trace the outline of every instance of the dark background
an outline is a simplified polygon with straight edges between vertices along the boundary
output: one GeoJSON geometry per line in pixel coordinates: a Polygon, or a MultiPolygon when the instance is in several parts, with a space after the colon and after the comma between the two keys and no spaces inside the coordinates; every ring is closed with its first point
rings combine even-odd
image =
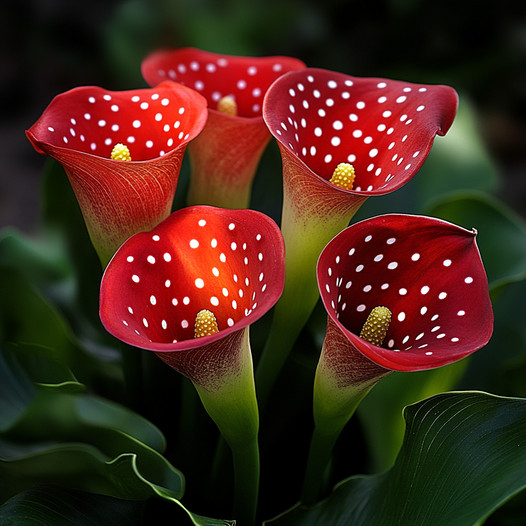
{"type": "Polygon", "coordinates": [[[415,0],[373,0],[366,2],[278,0],[255,2],[236,0],[136,0],[118,1],[28,0],[23,2],[9,0],[0,7],[0,104],[0,143],[1,147],[0,196],[0,226],[14,225],[30,233],[38,220],[40,179],[45,158],[35,153],[23,132],[34,123],[54,96],[75,86],[95,84],[109,89],[122,90],[146,86],[140,74],[140,61],[156,47],[192,46],[216,52],[245,55],[288,55],[300,58],[310,66],[330,69],[358,76],[380,76],[417,82],[449,84],[474,105],[479,133],[501,176],[500,196],[524,217],[526,209],[526,7],[523,1],[415,0]]]}

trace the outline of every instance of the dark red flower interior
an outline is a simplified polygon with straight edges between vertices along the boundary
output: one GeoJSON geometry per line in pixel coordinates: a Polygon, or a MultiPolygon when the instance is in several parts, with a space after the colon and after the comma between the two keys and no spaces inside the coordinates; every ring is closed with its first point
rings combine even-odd
{"type": "Polygon", "coordinates": [[[193,48],[182,48],[175,50],[165,50],[154,52],[142,62],[142,74],[148,84],[153,86],[166,79],[173,80],[196,90],[206,98],[211,109],[216,109],[218,101],[225,96],[233,96],[238,106],[238,116],[253,117],[261,116],[263,97],[273,81],[286,72],[304,67],[304,63],[294,58],[278,56],[272,57],[243,57],[212,53],[193,48]]]}
{"type": "Polygon", "coordinates": [[[100,315],[107,330],[119,339],[138,347],[156,350],[181,347],[198,347],[215,335],[193,340],[195,316],[201,309],[213,311],[218,323],[219,337],[252,323],[272,307],[281,294],[284,278],[284,249],[281,234],[276,224],[262,213],[250,210],[229,210],[203,206],[194,206],[175,212],[150,232],[135,235],[120,248],[108,266],[102,281],[100,315]]]}
{"type": "Polygon", "coordinates": [[[436,134],[444,135],[451,125],[457,110],[457,94],[451,87],[443,86],[421,85],[398,81],[372,78],[358,78],[325,70],[309,68],[283,75],[268,91],[264,103],[263,117],[275,138],[298,157],[316,174],[328,180],[339,163],[351,163],[356,169],[355,191],[382,194],[400,187],[417,172],[427,156],[436,134]]]}
{"type": "Polygon", "coordinates": [[[485,345],[491,335],[493,318],[486,276],[475,241],[475,233],[437,219],[396,214],[383,216],[360,222],[344,230],[329,243],[320,256],[317,273],[321,296],[329,314],[361,351],[378,364],[391,369],[404,370],[426,369],[454,361],[485,345]],[[377,306],[387,306],[392,312],[392,320],[384,343],[380,348],[367,343],[358,336],[365,321],[372,309],[377,306]]]}
{"type": "Polygon", "coordinates": [[[51,103],[40,118],[28,132],[28,137],[42,154],[46,144],[70,149],[106,158],[110,158],[113,147],[118,143],[124,144],[129,148],[132,161],[144,161],[159,157],[187,142],[200,132],[206,118],[206,103],[203,98],[193,91],[172,82],[166,82],[154,88],[116,92],[108,91],[98,87],[79,87],[57,96],[51,103]]]}

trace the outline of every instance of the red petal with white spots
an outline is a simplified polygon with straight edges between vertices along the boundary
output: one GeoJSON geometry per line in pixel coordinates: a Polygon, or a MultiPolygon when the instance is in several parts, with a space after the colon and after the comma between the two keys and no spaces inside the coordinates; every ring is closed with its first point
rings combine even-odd
{"type": "Polygon", "coordinates": [[[458,98],[456,92],[450,87],[438,85],[423,85],[393,80],[370,78],[359,78],[321,69],[308,68],[285,74],[272,85],[265,98],[263,116],[271,132],[283,148],[299,159],[312,174],[328,181],[338,163],[351,163],[356,171],[355,185],[350,193],[370,195],[386,194],[402,186],[417,172],[427,156],[436,135],[444,135],[451,125],[456,113],[458,98]]]}
{"type": "Polygon", "coordinates": [[[198,91],[207,99],[209,108],[215,111],[219,100],[226,96],[233,96],[238,106],[238,115],[247,118],[260,117],[265,93],[273,82],[280,76],[289,71],[304,68],[304,63],[298,59],[280,56],[264,57],[250,57],[219,54],[192,48],[182,48],[174,50],[160,50],[153,53],[144,60],[141,67],[144,80],[153,86],[164,80],[173,80],[198,91]]]}
{"type": "Polygon", "coordinates": [[[260,158],[270,138],[270,134],[262,118],[262,108],[264,96],[270,85],[283,73],[304,67],[304,62],[288,57],[245,57],[212,53],[192,48],[184,48],[175,50],[155,51],[142,62],[143,77],[152,86],[165,79],[170,79],[195,89],[208,100],[209,118],[206,127],[197,139],[191,143],[189,150],[192,160],[192,175],[188,199],[189,204],[208,204],[231,208],[245,208],[249,206],[251,186],[260,158]],[[237,103],[238,115],[227,115],[216,110],[219,100],[227,95],[233,97],[237,103]]]}
{"type": "Polygon", "coordinates": [[[381,216],[360,222],[344,230],[329,243],[320,256],[317,269],[318,283],[322,299],[331,320],[345,336],[352,347],[380,366],[391,370],[410,371],[434,368],[454,362],[484,346],[490,339],[493,328],[493,316],[486,275],[475,240],[476,233],[441,220],[426,217],[394,214],[381,216]],[[384,305],[392,311],[392,320],[382,347],[368,343],[358,336],[372,308],[384,305]]]}
{"type": "Polygon", "coordinates": [[[227,210],[204,206],[195,206],[176,211],[151,231],[133,236],[119,249],[107,267],[101,285],[100,308],[101,320],[108,331],[120,340],[137,347],[167,354],[182,354],[185,350],[189,361],[197,348],[229,338],[261,317],[273,306],[282,292],[284,279],[284,248],[281,233],[274,221],[262,213],[250,210],[227,210]],[[220,332],[194,340],[194,323],[197,313],[204,308],[214,312],[220,332]]]}
{"type": "Polygon", "coordinates": [[[39,119],[26,133],[36,150],[54,158],[64,166],[83,212],[95,246],[109,258],[122,242],[136,232],[152,228],[170,213],[182,159],[186,146],[203,128],[207,119],[206,101],[194,91],[172,82],[165,82],[153,89],[147,89],[113,92],[97,87],[80,87],[56,96],[39,119]],[[117,161],[110,158],[112,150],[117,143],[125,144],[130,150],[132,161],[117,161]]]}

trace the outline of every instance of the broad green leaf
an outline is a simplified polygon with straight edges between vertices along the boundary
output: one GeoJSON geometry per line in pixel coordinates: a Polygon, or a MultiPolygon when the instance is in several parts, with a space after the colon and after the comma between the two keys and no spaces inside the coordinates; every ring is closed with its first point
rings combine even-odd
{"type": "Polygon", "coordinates": [[[114,350],[90,347],[90,352],[79,342],[60,311],[53,305],[15,269],[0,267],[0,287],[2,291],[0,298],[0,341],[48,348],[50,353],[49,357],[63,364],[77,375],[80,381],[90,384],[105,377],[118,386],[120,373],[117,367],[118,356],[114,350]],[[97,356],[91,353],[93,349],[97,356]]]}
{"type": "Polygon", "coordinates": [[[107,526],[139,526],[142,522],[143,502],[131,501],[49,486],[40,486],[21,493],[12,498],[0,507],[0,524],[8,526],[95,526],[103,524],[107,526]]]}
{"type": "Polygon", "coordinates": [[[309,509],[298,505],[276,518],[265,523],[274,526],[305,526],[327,524],[334,526],[396,526],[474,526],[490,515],[499,506],[526,487],[526,399],[500,397],[480,392],[455,392],[438,395],[408,407],[403,411],[407,426],[403,445],[393,467],[381,475],[352,477],[337,485],[326,499],[309,509]]]}
{"type": "Polygon", "coordinates": [[[180,502],[184,488],[184,477],[160,453],[165,447],[164,438],[154,426],[138,414],[107,400],[79,392],[80,384],[72,381],[61,382],[60,371],[69,379],[69,372],[62,369],[50,370],[45,348],[17,346],[4,350],[0,364],[7,377],[14,380],[6,383],[7,397],[1,399],[6,408],[0,439],[0,497],[4,499],[40,484],[53,484],[64,488],[100,493],[123,499],[142,500],[158,497],[178,505],[192,523],[199,526],[229,524],[228,522],[195,515],[180,502]],[[38,389],[32,384],[24,368],[30,363],[31,374],[40,379],[54,380],[61,383],[38,384],[38,389]],[[24,355],[32,354],[31,359],[24,355]]]}
{"type": "Polygon", "coordinates": [[[383,471],[392,466],[403,441],[405,426],[401,417],[404,407],[408,405],[439,393],[455,389],[468,365],[468,359],[435,370],[406,373],[395,372],[378,383],[360,404],[357,413],[364,430],[374,470],[383,471]]]}

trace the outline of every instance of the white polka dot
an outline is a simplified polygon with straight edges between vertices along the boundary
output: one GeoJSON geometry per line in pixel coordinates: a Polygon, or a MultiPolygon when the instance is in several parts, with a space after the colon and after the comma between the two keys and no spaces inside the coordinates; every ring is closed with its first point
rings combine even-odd
{"type": "Polygon", "coordinates": [[[398,319],[400,322],[404,321],[406,316],[404,312],[400,312],[398,315],[398,319]]]}
{"type": "Polygon", "coordinates": [[[210,302],[213,306],[217,306],[219,305],[219,301],[217,297],[213,296],[210,298],[210,302]]]}
{"type": "Polygon", "coordinates": [[[447,259],[443,261],[443,265],[446,267],[449,267],[452,263],[451,259],[447,259]]]}
{"type": "Polygon", "coordinates": [[[418,253],[414,253],[411,257],[412,261],[418,261],[420,258],[420,254],[418,253]]]}
{"type": "Polygon", "coordinates": [[[447,293],[445,292],[441,292],[440,294],[439,292],[438,298],[441,300],[445,299],[447,297],[447,293]]]}
{"type": "Polygon", "coordinates": [[[420,310],[421,315],[422,315],[426,314],[427,310],[428,310],[426,306],[423,306],[420,310]]]}
{"type": "Polygon", "coordinates": [[[458,316],[463,316],[465,315],[465,311],[463,310],[459,310],[457,313],[458,316]]]}
{"type": "Polygon", "coordinates": [[[366,308],[367,307],[363,304],[362,304],[358,306],[356,310],[359,312],[363,312],[366,308]]]}
{"type": "Polygon", "coordinates": [[[128,256],[127,259],[128,262],[132,262],[134,261],[134,257],[132,256],[128,256]]]}
{"type": "Polygon", "coordinates": [[[132,281],[136,282],[134,283],[139,283],[140,279],[138,275],[133,275],[132,277],[132,281]]]}
{"type": "Polygon", "coordinates": [[[191,248],[195,249],[199,247],[199,243],[198,240],[194,239],[193,239],[191,240],[190,240],[189,244],[191,248]]]}
{"type": "Polygon", "coordinates": [[[396,269],[398,267],[398,263],[396,262],[392,262],[388,264],[387,268],[391,270],[396,269]]]}
{"type": "Polygon", "coordinates": [[[154,256],[150,255],[147,257],[147,261],[151,264],[155,264],[156,260],[154,256]]]}
{"type": "Polygon", "coordinates": [[[473,282],[473,278],[471,277],[466,277],[464,281],[465,281],[466,284],[469,284],[473,282]]]}
{"type": "Polygon", "coordinates": [[[190,302],[190,298],[188,297],[184,297],[183,300],[183,304],[188,305],[190,302]]]}
{"type": "Polygon", "coordinates": [[[182,328],[186,329],[187,327],[188,329],[189,324],[190,323],[186,320],[182,320],[181,324],[182,328]]]}
{"type": "Polygon", "coordinates": [[[163,257],[166,262],[170,262],[171,260],[171,255],[167,252],[163,254],[163,257]]]}
{"type": "Polygon", "coordinates": [[[399,294],[402,295],[406,295],[408,291],[407,290],[406,288],[400,288],[399,290],[399,294]]]}
{"type": "Polygon", "coordinates": [[[428,293],[430,289],[429,286],[424,286],[422,287],[420,292],[424,295],[428,293]]]}
{"type": "Polygon", "coordinates": [[[204,283],[203,279],[199,278],[198,277],[195,281],[195,286],[198,288],[202,288],[204,287],[204,283]]]}
{"type": "Polygon", "coordinates": [[[151,295],[150,298],[150,302],[152,305],[156,305],[157,301],[156,297],[153,295],[151,295]]]}

